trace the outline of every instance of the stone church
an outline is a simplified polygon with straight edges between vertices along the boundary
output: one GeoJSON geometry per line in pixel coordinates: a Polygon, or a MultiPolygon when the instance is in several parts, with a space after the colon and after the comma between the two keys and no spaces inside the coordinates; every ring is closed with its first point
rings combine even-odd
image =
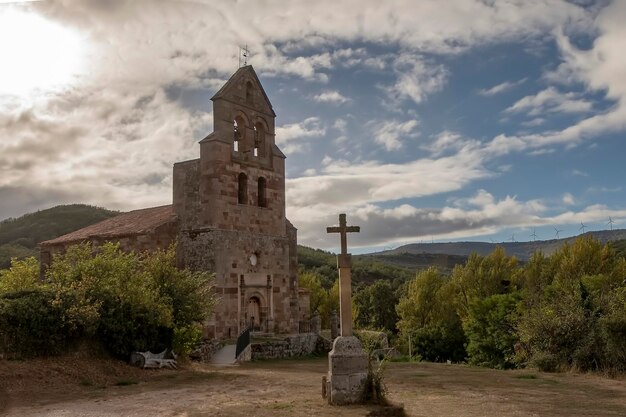
{"type": "Polygon", "coordinates": [[[41,244],[42,269],[52,262],[54,254],[63,252],[69,245],[87,241],[99,246],[106,241],[117,241],[125,251],[148,251],[166,247],[176,241],[178,266],[194,270],[215,272],[216,291],[220,299],[213,318],[205,324],[205,336],[221,338],[235,337],[249,325],[253,330],[268,333],[298,333],[300,322],[309,318],[308,292],[298,288],[296,244],[298,231],[285,217],[285,156],[275,144],[275,112],[252,66],[245,66],[238,69],[226,83],[213,97],[214,131],[200,141],[200,158],[176,163],[173,167],[173,204],[128,212],[41,244]]]}

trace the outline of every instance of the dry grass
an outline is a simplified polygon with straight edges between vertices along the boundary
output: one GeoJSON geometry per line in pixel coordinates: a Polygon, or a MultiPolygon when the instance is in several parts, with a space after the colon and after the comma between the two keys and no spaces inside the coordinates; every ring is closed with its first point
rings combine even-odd
{"type": "MultiPolygon", "coordinates": [[[[229,368],[212,368],[193,364],[182,370],[139,370],[113,360],[94,360],[71,358],[56,358],[24,362],[0,361],[0,415],[3,410],[11,416],[60,415],[98,416],[103,415],[166,416],[308,416],[344,415],[348,416],[387,415],[373,406],[331,407],[321,398],[321,378],[326,373],[327,359],[316,359],[260,362],[229,368]]],[[[525,371],[500,371],[462,366],[421,363],[390,363],[386,373],[390,399],[396,403],[403,403],[408,416],[626,416],[626,380],[610,379],[593,375],[567,374],[549,374],[525,371]]]]}

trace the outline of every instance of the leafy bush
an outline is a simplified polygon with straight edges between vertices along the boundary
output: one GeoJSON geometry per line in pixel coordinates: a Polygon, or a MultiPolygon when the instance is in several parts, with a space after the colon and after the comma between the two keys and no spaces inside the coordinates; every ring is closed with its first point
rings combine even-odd
{"type": "Polygon", "coordinates": [[[465,265],[455,267],[452,273],[451,280],[454,286],[456,293],[454,300],[459,317],[463,320],[467,318],[471,304],[477,300],[483,299],[493,295],[507,293],[515,290],[520,272],[516,258],[507,256],[502,247],[498,246],[493,252],[486,256],[480,256],[476,254],[472,254],[465,265]]]}
{"type": "Polygon", "coordinates": [[[534,367],[544,372],[557,372],[560,368],[560,361],[557,355],[549,353],[543,352],[538,352],[533,355],[529,364],[534,367]]]}
{"type": "Polygon", "coordinates": [[[185,357],[189,355],[199,343],[202,337],[202,330],[195,324],[190,324],[183,327],[176,327],[173,333],[171,346],[172,350],[180,356],[185,357]]]}
{"type": "Polygon", "coordinates": [[[456,311],[454,287],[449,279],[443,277],[436,269],[432,268],[418,273],[415,279],[409,282],[404,296],[400,298],[397,309],[400,319],[397,325],[400,332],[400,338],[406,347],[410,336],[413,351],[408,353],[412,356],[416,353],[424,359],[434,361],[462,361],[465,356],[465,337],[459,316],[456,311]]]}
{"type": "Polygon", "coordinates": [[[524,277],[526,285],[519,323],[520,349],[518,353],[520,361],[529,361],[543,369],[576,369],[584,371],[595,370],[613,372],[626,369],[626,344],[624,340],[626,321],[626,281],[626,261],[615,254],[611,247],[589,238],[575,240],[573,246],[565,245],[549,258],[537,257],[532,259],[525,271],[533,273],[524,277]]]}
{"type": "Polygon", "coordinates": [[[463,324],[468,341],[467,350],[470,364],[506,369],[515,367],[515,356],[514,347],[518,339],[515,325],[517,317],[517,306],[519,299],[518,294],[497,294],[481,300],[477,300],[470,305],[468,318],[463,324]]]}
{"type": "Polygon", "coordinates": [[[436,362],[444,362],[448,360],[455,362],[459,362],[464,361],[467,355],[465,347],[466,338],[459,320],[455,320],[448,323],[431,324],[417,329],[411,334],[412,338],[412,348],[411,357],[417,356],[420,360],[424,360],[436,362]]]}
{"type": "Polygon", "coordinates": [[[375,329],[384,329],[390,332],[396,332],[396,323],[398,318],[395,307],[398,302],[398,298],[389,281],[378,280],[372,284],[364,287],[357,291],[353,299],[354,322],[357,327],[375,329]]]}
{"type": "Polygon", "coordinates": [[[8,293],[0,297],[0,350],[10,357],[28,357],[53,355],[61,353],[71,347],[86,333],[93,328],[93,322],[94,316],[89,314],[78,314],[77,307],[79,303],[75,295],[70,290],[58,293],[46,288],[33,289],[8,293]]]}
{"type": "Polygon", "coordinates": [[[80,338],[94,338],[113,354],[123,358],[135,350],[148,350],[159,351],[174,344],[185,353],[198,336],[194,326],[208,318],[214,308],[213,279],[211,274],[180,270],[175,267],[175,248],[148,254],[123,253],[117,244],[108,243],[94,250],[88,243],[69,247],[65,254],[56,257],[46,273],[46,282],[38,281],[39,266],[34,260],[15,261],[11,269],[0,274],[0,315],[2,351],[29,356],[61,353],[80,338]]]}
{"type": "Polygon", "coordinates": [[[11,261],[11,267],[7,270],[0,270],[0,294],[35,289],[39,284],[39,263],[34,257],[31,257],[21,260],[14,258],[11,261]]]}

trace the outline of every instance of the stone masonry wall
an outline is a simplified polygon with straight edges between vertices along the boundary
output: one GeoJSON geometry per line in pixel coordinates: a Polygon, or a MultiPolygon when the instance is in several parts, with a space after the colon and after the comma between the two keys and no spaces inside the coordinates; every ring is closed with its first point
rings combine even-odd
{"type": "MultiPolygon", "coordinates": [[[[152,252],[162,249],[167,249],[176,240],[177,230],[177,222],[173,221],[160,226],[152,231],[124,236],[107,237],[95,236],[88,240],[96,248],[110,241],[118,243],[123,251],[140,253],[145,251],[152,252]]],[[[65,253],[68,247],[82,242],[80,241],[57,244],[49,244],[41,245],[41,255],[42,273],[52,261],[53,257],[56,255],[65,253]]]]}
{"type": "Polygon", "coordinates": [[[196,220],[196,227],[210,227],[285,236],[285,200],[284,159],[274,157],[272,165],[252,157],[243,157],[231,149],[231,144],[216,140],[201,143],[201,161],[199,187],[201,209],[196,220]],[[247,178],[245,193],[245,203],[239,203],[239,174],[244,174],[247,178]],[[265,192],[265,206],[259,205],[258,186],[260,178],[264,178],[266,183],[265,192]]]}
{"type": "Polygon", "coordinates": [[[245,318],[245,310],[248,299],[253,296],[260,300],[261,313],[263,320],[264,332],[293,333],[298,332],[299,309],[297,298],[297,280],[291,276],[289,261],[289,242],[287,238],[215,229],[182,233],[178,240],[179,260],[184,266],[193,270],[214,271],[216,275],[216,289],[219,299],[214,320],[207,324],[206,337],[235,337],[243,328],[241,320],[245,318]],[[257,259],[256,265],[252,265],[249,259],[253,253],[257,259]],[[273,304],[273,323],[267,322],[272,316],[269,308],[273,304]]]}
{"type": "Polygon", "coordinates": [[[282,340],[257,343],[252,343],[252,360],[279,359],[306,356],[316,353],[325,353],[328,351],[323,351],[325,345],[319,341],[320,336],[313,333],[305,333],[286,337],[282,340]]]}

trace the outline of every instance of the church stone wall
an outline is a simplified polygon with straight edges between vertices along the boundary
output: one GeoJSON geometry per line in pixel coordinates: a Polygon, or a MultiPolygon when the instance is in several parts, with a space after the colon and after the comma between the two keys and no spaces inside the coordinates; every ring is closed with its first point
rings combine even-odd
{"type": "Polygon", "coordinates": [[[179,225],[182,230],[187,230],[198,224],[201,212],[199,189],[200,165],[200,159],[196,159],[183,162],[175,163],[173,170],[173,208],[178,217],[179,225]]]}
{"type": "Polygon", "coordinates": [[[216,140],[201,143],[201,173],[198,186],[200,190],[202,213],[197,220],[197,227],[214,226],[223,229],[237,230],[285,236],[285,198],[284,159],[275,158],[271,166],[251,155],[243,155],[232,150],[232,144],[216,140]],[[239,203],[240,184],[239,183],[239,174],[243,174],[247,177],[246,198],[244,203],[239,203]],[[264,204],[259,204],[259,178],[264,178],[266,183],[264,204]]]}
{"type": "Polygon", "coordinates": [[[298,333],[299,308],[296,275],[289,262],[291,243],[287,237],[261,235],[254,233],[210,228],[180,233],[178,245],[181,263],[192,270],[215,271],[216,277],[216,291],[220,300],[217,305],[214,319],[206,325],[206,337],[235,337],[247,324],[247,303],[252,296],[260,301],[260,331],[271,333],[298,333]],[[253,254],[256,259],[256,266],[249,260],[253,254]]]}
{"type": "Polygon", "coordinates": [[[158,250],[167,249],[171,244],[175,242],[178,228],[176,220],[162,225],[148,232],[131,234],[123,236],[105,237],[107,236],[94,236],[88,239],[80,241],[72,241],[55,244],[42,244],[40,248],[41,254],[41,273],[44,274],[45,270],[51,263],[55,255],[61,254],[65,253],[70,246],[85,242],[90,242],[95,249],[107,242],[112,242],[119,243],[121,250],[125,252],[154,252],[158,250]]]}

